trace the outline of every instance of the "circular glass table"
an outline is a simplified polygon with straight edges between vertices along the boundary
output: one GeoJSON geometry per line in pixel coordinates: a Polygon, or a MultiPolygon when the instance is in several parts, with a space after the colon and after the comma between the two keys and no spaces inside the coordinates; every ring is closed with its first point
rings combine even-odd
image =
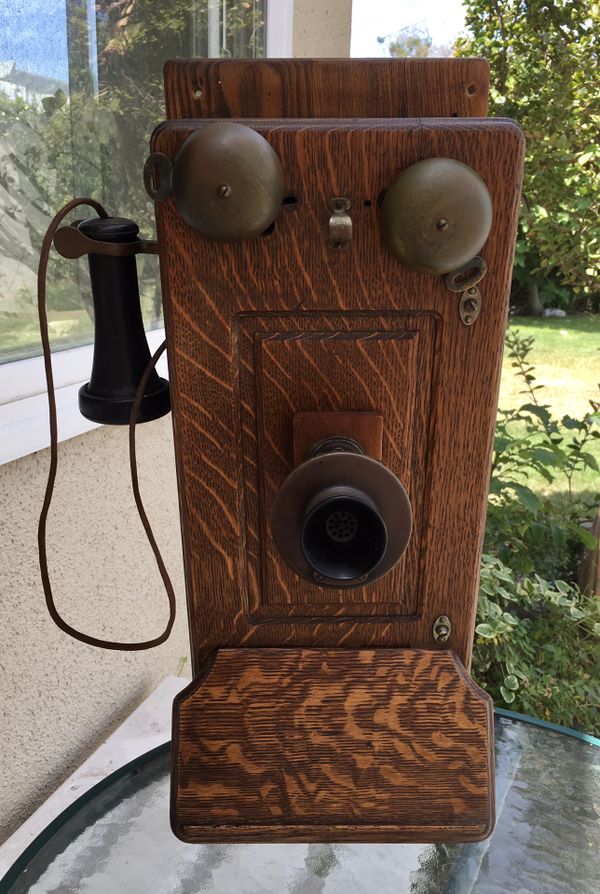
{"type": "Polygon", "coordinates": [[[63,813],[31,844],[0,883],[1,894],[28,892],[41,894],[269,894],[482,894],[596,894],[600,891],[600,740],[504,711],[496,711],[497,823],[492,837],[483,843],[464,845],[285,844],[189,845],[178,842],[169,829],[169,745],[160,747],[129,764],[96,786],[63,813]]]}

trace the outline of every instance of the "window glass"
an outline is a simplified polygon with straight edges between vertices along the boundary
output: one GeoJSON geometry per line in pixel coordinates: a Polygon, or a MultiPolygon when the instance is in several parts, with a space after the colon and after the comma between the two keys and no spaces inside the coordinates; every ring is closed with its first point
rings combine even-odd
{"type": "MultiPolygon", "coordinates": [[[[151,131],[164,117],[162,69],[165,59],[194,56],[247,57],[264,55],[266,0],[47,0],[4,0],[0,5],[0,363],[40,353],[36,298],[36,270],[43,234],[52,215],[73,196],[89,196],[101,201],[110,213],[135,219],[146,239],[154,236],[153,208],[144,192],[141,174],[151,131]]],[[[54,253],[49,266],[48,293],[49,326],[54,349],[91,342],[93,326],[86,262],[64,261],[54,253]]],[[[150,256],[137,257],[144,316],[149,327],[160,320],[161,305],[157,258],[150,256]]]]}

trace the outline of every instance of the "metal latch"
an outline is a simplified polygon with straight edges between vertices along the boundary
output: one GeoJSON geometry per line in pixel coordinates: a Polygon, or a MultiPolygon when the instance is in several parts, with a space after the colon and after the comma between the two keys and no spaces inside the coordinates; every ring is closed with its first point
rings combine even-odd
{"type": "Polygon", "coordinates": [[[328,240],[331,247],[337,250],[341,250],[349,248],[353,233],[353,228],[352,221],[348,213],[351,206],[350,200],[344,197],[335,197],[329,201],[328,206],[332,213],[329,221],[328,236],[328,240]]]}
{"type": "Polygon", "coordinates": [[[487,265],[483,258],[477,256],[461,268],[445,276],[445,283],[449,291],[460,293],[459,314],[461,320],[464,325],[471,326],[476,320],[479,315],[482,304],[481,294],[478,285],[487,272],[487,265]]]}

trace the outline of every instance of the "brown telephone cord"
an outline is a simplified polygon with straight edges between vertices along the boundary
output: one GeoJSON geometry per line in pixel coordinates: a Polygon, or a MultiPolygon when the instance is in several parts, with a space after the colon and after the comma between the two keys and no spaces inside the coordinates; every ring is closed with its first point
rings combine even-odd
{"type": "Polygon", "coordinates": [[[64,218],[75,208],[82,205],[92,207],[101,218],[108,218],[108,214],[101,204],[89,198],[75,198],[64,206],[51,221],[43,240],[38,271],[37,287],[38,291],[38,310],[47,388],[50,429],[50,464],[44,500],[40,515],[38,529],[38,547],[40,570],[47,608],[52,619],[59,628],[78,641],[97,647],[111,650],[134,651],[149,649],[164,643],[169,636],[175,620],[176,606],[175,593],[144,508],[138,481],[135,442],[136,423],[147,380],[167,346],[164,341],[153,355],[144,372],[136,393],[129,420],[129,450],[132,488],[137,509],[167,593],[169,602],[169,619],[163,632],[155,639],[139,642],[118,642],[96,638],[79,631],[67,623],[60,615],[54,602],[48,567],[46,539],[47,519],[53,494],[58,462],[58,427],[46,304],[46,278],[49,256],[54,236],[64,218]]]}

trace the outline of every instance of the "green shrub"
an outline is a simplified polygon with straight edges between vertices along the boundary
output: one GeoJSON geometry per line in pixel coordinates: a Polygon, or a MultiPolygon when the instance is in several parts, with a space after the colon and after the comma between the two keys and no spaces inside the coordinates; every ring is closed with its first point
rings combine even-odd
{"type": "Polygon", "coordinates": [[[574,487],[578,473],[587,468],[598,469],[596,458],[589,450],[591,442],[599,437],[597,403],[581,420],[566,416],[559,420],[552,417],[549,406],[540,403],[533,367],[527,362],[533,339],[509,331],[506,342],[511,362],[523,384],[524,403],[516,409],[499,410],[493,460],[473,659],[473,674],[499,705],[600,735],[600,598],[581,594],[576,584],[578,563],[584,547],[595,548],[596,540],[581,523],[591,516],[597,496],[583,497],[574,487]],[[531,488],[532,470],[549,484],[562,477],[566,493],[543,498],[531,488]]]}
{"type": "Polygon", "coordinates": [[[535,574],[521,579],[498,558],[483,555],[478,612],[473,658],[473,676],[492,696],[497,705],[600,735],[600,676],[598,658],[600,651],[600,599],[584,595],[575,587],[561,581],[551,584],[535,574]]]}
{"type": "Polygon", "coordinates": [[[583,548],[593,548],[596,541],[588,529],[582,526],[592,517],[596,500],[592,497],[570,498],[561,493],[538,499],[534,509],[516,499],[489,500],[484,551],[497,557],[512,570],[521,574],[535,573],[549,580],[562,579],[574,584],[577,578],[583,548]]]}
{"type": "Polygon", "coordinates": [[[578,560],[583,548],[594,548],[596,541],[582,523],[591,518],[599,495],[593,494],[586,498],[575,494],[574,486],[578,473],[589,468],[598,471],[598,462],[589,448],[591,443],[600,438],[598,404],[592,402],[591,409],[581,420],[565,415],[560,420],[553,417],[549,406],[538,401],[538,393],[544,387],[536,383],[534,369],[527,359],[534,339],[509,330],[505,343],[513,368],[523,384],[524,403],[516,409],[498,411],[492,466],[485,544],[485,551],[496,555],[513,570],[525,574],[535,572],[544,577],[554,578],[565,576],[571,581],[575,580],[578,560]],[[531,488],[532,471],[549,484],[562,478],[567,496],[542,497],[531,488]]]}

